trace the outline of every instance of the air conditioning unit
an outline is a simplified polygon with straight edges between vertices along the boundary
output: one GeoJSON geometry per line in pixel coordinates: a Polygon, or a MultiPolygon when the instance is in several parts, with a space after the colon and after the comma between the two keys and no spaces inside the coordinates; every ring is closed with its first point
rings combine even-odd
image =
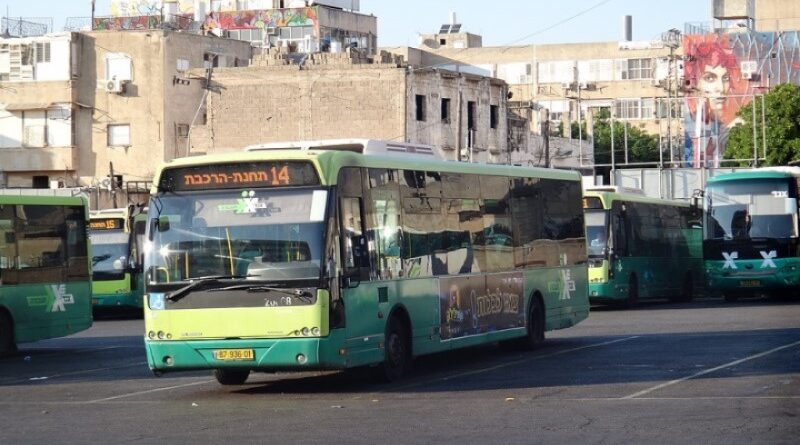
{"type": "Polygon", "coordinates": [[[751,60],[747,60],[740,63],[740,70],[742,74],[742,78],[748,80],[755,80],[758,75],[758,65],[757,61],[751,60]]]}
{"type": "Polygon", "coordinates": [[[105,84],[105,88],[106,92],[111,93],[119,94],[124,92],[125,84],[128,82],[124,80],[120,80],[115,77],[111,79],[106,80],[105,84]]]}
{"type": "Polygon", "coordinates": [[[580,85],[580,89],[588,91],[594,91],[596,88],[596,83],[592,82],[581,82],[580,85]]]}
{"type": "Polygon", "coordinates": [[[562,89],[567,90],[571,89],[572,87],[572,82],[562,82],[561,85],[562,89]]]}

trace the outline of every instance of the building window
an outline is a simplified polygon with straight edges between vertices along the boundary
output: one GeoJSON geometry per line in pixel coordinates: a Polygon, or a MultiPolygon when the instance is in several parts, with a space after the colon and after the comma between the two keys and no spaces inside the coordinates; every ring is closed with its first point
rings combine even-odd
{"type": "Polygon", "coordinates": [[[416,121],[426,121],[426,97],[423,95],[415,95],[416,109],[416,121]]]}
{"type": "Polygon", "coordinates": [[[189,60],[180,58],[176,60],[176,70],[181,73],[188,71],[190,67],[190,63],[189,60]]]}
{"type": "Polygon", "coordinates": [[[35,63],[48,63],[51,61],[50,48],[50,42],[40,42],[35,44],[34,49],[35,47],[35,63]]]}
{"type": "Polygon", "coordinates": [[[204,68],[208,69],[209,68],[219,67],[219,55],[214,54],[210,53],[205,53],[204,56],[204,68]]]}
{"type": "Polygon", "coordinates": [[[47,176],[38,176],[38,175],[32,177],[32,188],[37,189],[48,189],[50,186],[49,181],[49,177],[47,176]]]}
{"type": "Polygon", "coordinates": [[[655,100],[652,98],[632,98],[630,99],[617,99],[615,103],[615,117],[619,119],[632,119],[636,120],[653,119],[655,118],[655,100]]]}
{"type": "Polygon", "coordinates": [[[477,130],[476,111],[476,102],[472,101],[468,101],[467,108],[467,122],[468,130],[477,130]]]}
{"type": "Polygon", "coordinates": [[[494,129],[498,128],[499,118],[499,106],[495,105],[490,105],[490,129],[494,129]]]}
{"type": "Polygon", "coordinates": [[[128,147],[131,145],[130,132],[130,124],[110,124],[107,128],[108,147],[128,147]]]}
{"type": "Polygon", "coordinates": [[[623,79],[633,80],[640,79],[650,79],[653,77],[652,72],[652,59],[646,59],[627,59],[627,69],[623,76],[623,79]]]}
{"type": "Polygon", "coordinates": [[[450,108],[451,104],[451,98],[441,98],[441,121],[444,123],[450,123],[451,119],[451,112],[450,108]]]}

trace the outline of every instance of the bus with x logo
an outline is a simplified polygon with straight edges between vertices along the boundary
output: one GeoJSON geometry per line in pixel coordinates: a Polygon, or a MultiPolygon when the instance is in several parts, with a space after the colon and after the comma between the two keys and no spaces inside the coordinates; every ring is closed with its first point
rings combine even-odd
{"type": "Polygon", "coordinates": [[[722,294],[727,301],[734,301],[741,297],[765,295],[778,296],[797,294],[800,283],[800,244],[798,240],[798,186],[800,182],[800,167],[771,167],[714,176],[709,179],[704,194],[705,225],[703,247],[706,272],[709,289],[722,294]]]}

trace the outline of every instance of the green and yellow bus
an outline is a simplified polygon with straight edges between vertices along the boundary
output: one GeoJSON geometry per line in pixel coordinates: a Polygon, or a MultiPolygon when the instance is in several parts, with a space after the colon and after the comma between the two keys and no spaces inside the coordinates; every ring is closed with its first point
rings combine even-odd
{"type": "Polygon", "coordinates": [[[588,188],[584,195],[584,202],[589,262],[589,299],[593,303],[633,306],[640,300],[660,298],[667,298],[672,301],[692,301],[695,286],[703,284],[702,237],[700,214],[687,202],[660,199],[647,197],[642,194],[625,193],[614,187],[588,188]]]}
{"type": "Polygon", "coordinates": [[[136,283],[133,276],[133,264],[131,258],[133,237],[130,228],[130,214],[127,208],[96,210],[90,213],[90,237],[93,248],[92,302],[94,307],[98,309],[122,307],[142,307],[142,292],[136,292],[136,283]]]}
{"type": "Polygon", "coordinates": [[[157,172],[149,208],[146,272],[145,343],[149,367],[156,373],[211,368],[221,384],[243,384],[252,371],[339,369],[372,365],[380,376],[390,381],[406,373],[414,356],[509,339],[534,348],[544,340],[545,331],[573,326],[588,316],[586,256],[580,178],[576,172],[440,161],[431,147],[370,140],[348,140],[256,146],[246,152],[179,159],[163,165],[157,172]]]}
{"type": "Polygon", "coordinates": [[[772,167],[720,175],[709,178],[704,193],[704,206],[706,218],[703,244],[707,281],[710,289],[723,294],[726,300],[732,301],[744,296],[767,294],[778,296],[797,293],[800,288],[800,243],[798,239],[798,202],[800,179],[800,167],[772,167]]]}
{"type": "Polygon", "coordinates": [[[39,195],[30,190],[6,189],[0,191],[0,355],[16,349],[16,344],[69,335],[89,328],[92,324],[90,270],[88,232],[88,201],[82,196],[39,195]]]}

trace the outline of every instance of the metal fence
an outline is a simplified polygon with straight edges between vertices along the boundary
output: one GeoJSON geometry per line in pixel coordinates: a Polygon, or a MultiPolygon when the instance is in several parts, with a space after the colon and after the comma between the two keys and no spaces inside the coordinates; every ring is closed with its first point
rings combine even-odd
{"type": "Polygon", "coordinates": [[[689,200],[693,195],[695,190],[703,190],[708,178],[716,175],[740,171],[753,170],[749,168],[672,168],[668,169],[646,168],[634,168],[632,169],[618,169],[613,171],[614,185],[625,187],[642,189],[647,196],[670,199],[689,200]]]}

